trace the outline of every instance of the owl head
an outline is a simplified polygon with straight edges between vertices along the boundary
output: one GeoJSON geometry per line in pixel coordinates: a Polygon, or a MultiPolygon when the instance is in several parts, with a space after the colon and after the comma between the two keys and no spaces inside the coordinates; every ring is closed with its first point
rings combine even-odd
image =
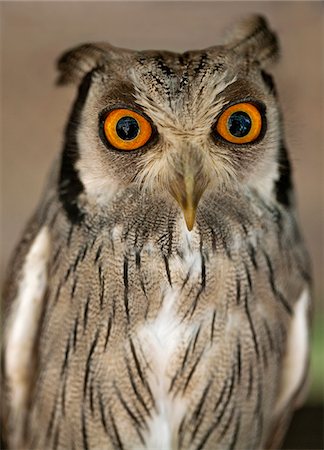
{"type": "MultiPolygon", "coordinates": [[[[79,86],[78,94],[67,125],[60,178],[60,194],[72,216],[77,212],[78,200],[82,197],[83,204],[97,204],[104,208],[111,198],[130,187],[149,192],[177,205],[182,211],[189,231],[193,228],[199,202],[208,200],[209,195],[255,190],[260,196],[278,196],[278,186],[287,180],[288,164],[283,144],[279,109],[273,82],[266,69],[278,56],[278,45],[276,37],[269,29],[264,18],[253,16],[232,27],[223,44],[202,50],[188,51],[180,54],[163,51],[136,51],[116,48],[106,43],[85,44],[68,51],[59,60],[59,84],[74,83],[79,86]]],[[[288,201],[280,193],[282,201],[288,201]]]]}

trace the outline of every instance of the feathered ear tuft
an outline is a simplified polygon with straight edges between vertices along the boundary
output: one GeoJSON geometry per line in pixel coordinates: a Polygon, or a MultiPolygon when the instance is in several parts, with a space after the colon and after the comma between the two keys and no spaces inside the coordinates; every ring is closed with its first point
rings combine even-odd
{"type": "Polygon", "coordinates": [[[255,16],[251,16],[241,21],[228,31],[227,38],[225,42],[228,47],[237,53],[245,55],[250,60],[259,63],[262,69],[279,58],[279,44],[276,34],[270,29],[266,20],[263,16],[255,16]]]}
{"type": "Polygon", "coordinates": [[[57,65],[59,72],[59,76],[57,82],[58,85],[65,85],[71,83],[78,83],[82,80],[84,76],[95,68],[103,64],[109,58],[109,54],[113,51],[113,47],[106,43],[96,43],[92,44],[84,44],[71,49],[64,53],[58,60],[57,65]]]}

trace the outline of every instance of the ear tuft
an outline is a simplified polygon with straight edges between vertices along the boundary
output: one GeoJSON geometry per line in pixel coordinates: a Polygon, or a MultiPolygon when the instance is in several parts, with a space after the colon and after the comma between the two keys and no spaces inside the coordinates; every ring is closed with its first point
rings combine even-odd
{"type": "Polygon", "coordinates": [[[112,48],[108,43],[97,43],[95,44],[84,44],[71,49],[64,53],[58,60],[57,65],[59,72],[59,76],[57,82],[58,85],[65,85],[71,83],[79,83],[86,74],[102,64],[107,60],[109,52],[112,48]]]}
{"type": "Polygon", "coordinates": [[[265,68],[269,64],[277,60],[279,56],[279,44],[276,34],[269,28],[267,20],[263,16],[253,15],[241,21],[232,28],[228,33],[226,41],[226,45],[231,49],[236,52],[244,55],[251,60],[260,64],[261,68],[265,68]]]}

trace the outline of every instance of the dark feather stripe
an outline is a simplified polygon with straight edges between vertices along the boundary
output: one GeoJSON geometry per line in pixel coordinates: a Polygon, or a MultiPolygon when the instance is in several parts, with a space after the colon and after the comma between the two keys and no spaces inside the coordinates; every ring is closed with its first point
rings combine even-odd
{"type": "Polygon", "coordinates": [[[59,260],[59,256],[61,255],[62,249],[62,245],[60,245],[56,250],[53,257],[52,262],[52,266],[54,272],[54,268],[59,260]]]}
{"type": "Polygon", "coordinates": [[[134,393],[137,399],[144,409],[146,413],[150,418],[151,416],[151,412],[149,408],[146,404],[141,394],[140,393],[135,381],[134,377],[129,364],[128,360],[126,358],[126,365],[130,382],[134,393]]]}
{"type": "Polygon", "coordinates": [[[144,376],[139,360],[138,356],[136,352],[134,344],[131,338],[129,339],[131,351],[135,365],[136,369],[142,384],[148,393],[151,399],[153,406],[154,408],[155,406],[155,401],[151,390],[149,384],[148,384],[146,379],[144,376]]]}
{"type": "Polygon", "coordinates": [[[217,401],[214,408],[213,412],[215,413],[217,410],[220,404],[221,404],[225,394],[228,384],[228,380],[227,378],[223,384],[223,386],[221,392],[217,401]]]}
{"type": "Polygon", "coordinates": [[[68,248],[70,246],[73,234],[74,228],[73,224],[70,225],[68,236],[67,239],[67,244],[68,248]]]}
{"type": "Polygon", "coordinates": [[[63,376],[62,387],[61,400],[62,416],[64,417],[66,413],[66,398],[67,384],[68,372],[65,372],[63,376]]]}
{"type": "Polygon", "coordinates": [[[114,385],[117,396],[121,404],[128,415],[137,427],[141,427],[142,429],[143,423],[143,417],[141,416],[142,421],[136,417],[136,415],[131,409],[131,408],[127,402],[122,395],[116,384],[114,385]]]}
{"type": "Polygon", "coordinates": [[[88,244],[85,244],[84,248],[81,250],[80,251],[80,259],[79,263],[80,262],[84,261],[85,258],[88,250],[88,244]]]}
{"type": "Polygon", "coordinates": [[[229,446],[229,450],[234,450],[237,442],[238,442],[238,436],[239,436],[241,417],[239,413],[237,416],[236,422],[232,439],[229,446]]]}
{"type": "Polygon", "coordinates": [[[241,282],[239,277],[237,275],[236,277],[236,304],[238,305],[240,303],[241,293],[241,282]]]}
{"type": "Polygon", "coordinates": [[[198,418],[198,419],[195,424],[195,426],[192,432],[191,439],[193,442],[197,434],[200,429],[202,424],[205,417],[205,412],[203,412],[198,418]]]}
{"type": "Polygon", "coordinates": [[[196,448],[196,450],[202,450],[210,436],[215,429],[218,423],[216,422],[217,423],[213,423],[212,426],[210,426],[208,430],[205,434],[203,438],[200,442],[196,448]]]}
{"type": "Polygon", "coordinates": [[[86,366],[83,389],[83,397],[85,398],[87,390],[88,381],[91,369],[91,361],[97,344],[99,335],[99,328],[96,333],[93,341],[91,345],[89,353],[87,359],[86,366]]]}
{"type": "Polygon", "coordinates": [[[276,99],[277,97],[277,93],[275,84],[272,75],[265,71],[266,70],[261,70],[261,75],[264,82],[268,89],[268,92],[274,96],[276,99]]]}
{"type": "Polygon", "coordinates": [[[74,273],[77,269],[79,264],[85,257],[87,249],[87,245],[80,249],[78,254],[73,264],[73,271],[74,273]]]}
{"type": "Polygon", "coordinates": [[[191,340],[188,345],[184,354],[184,355],[181,366],[181,372],[183,372],[187,362],[189,353],[191,348],[191,340]]]}
{"type": "Polygon", "coordinates": [[[128,323],[130,322],[129,309],[129,305],[128,292],[129,288],[128,271],[128,258],[126,257],[124,258],[123,269],[123,273],[124,293],[124,303],[126,315],[128,323]]]}
{"type": "Polygon", "coordinates": [[[167,276],[168,281],[170,285],[171,287],[172,285],[172,283],[170,270],[169,266],[168,257],[164,255],[163,254],[164,265],[165,263],[165,268],[167,276]]]}
{"type": "Polygon", "coordinates": [[[214,335],[215,322],[216,318],[216,310],[214,310],[211,323],[211,339],[210,337],[211,343],[213,343],[214,335]]]}
{"type": "Polygon", "coordinates": [[[195,350],[198,339],[201,329],[201,325],[199,325],[198,329],[193,339],[192,352],[193,354],[195,351],[195,350]]]}
{"type": "Polygon", "coordinates": [[[183,418],[180,423],[178,430],[178,449],[180,450],[182,448],[183,440],[185,432],[185,429],[186,417],[183,417],[183,418]]]}
{"type": "Polygon", "coordinates": [[[203,70],[203,75],[205,74],[205,70],[209,57],[207,53],[206,52],[202,52],[200,57],[198,65],[195,67],[194,72],[196,76],[200,75],[203,70]]]}
{"type": "Polygon", "coordinates": [[[126,412],[127,414],[130,418],[134,425],[134,428],[140,439],[140,440],[144,446],[145,442],[145,441],[142,433],[140,429],[142,429],[146,424],[144,419],[140,414],[138,410],[136,411],[139,415],[141,419],[138,419],[135,413],[134,413],[129,405],[123,397],[121,393],[117,387],[115,385],[115,390],[118,398],[123,408],[126,412]]]}
{"type": "Polygon", "coordinates": [[[249,308],[248,303],[248,296],[247,294],[245,295],[244,304],[245,312],[248,319],[250,329],[254,345],[255,353],[257,357],[258,360],[260,355],[259,349],[259,346],[253,322],[249,308]]]}
{"type": "Polygon", "coordinates": [[[221,441],[225,436],[230,427],[231,424],[233,420],[234,414],[234,407],[232,407],[229,413],[227,421],[226,421],[222,430],[219,436],[219,441],[221,441]]]}
{"type": "Polygon", "coordinates": [[[196,425],[192,433],[192,440],[194,440],[196,434],[202,421],[203,417],[203,408],[204,408],[208,393],[212,384],[212,381],[209,381],[209,382],[204,389],[201,397],[197,405],[192,414],[191,421],[191,423],[195,423],[196,425]]]}
{"type": "Polygon", "coordinates": [[[203,349],[198,356],[190,371],[183,388],[183,392],[184,394],[196,370],[204,352],[204,349],[203,349]]]}
{"type": "Polygon", "coordinates": [[[140,270],[141,268],[141,257],[140,250],[138,249],[136,249],[135,254],[135,264],[137,269],[140,270]]]}
{"type": "Polygon", "coordinates": [[[98,398],[99,406],[100,417],[101,423],[107,435],[110,436],[109,431],[109,430],[105,414],[105,408],[101,391],[99,387],[99,385],[97,390],[98,394],[98,398]]]}
{"type": "MultiPolygon", "coordinates": [[[[232,372],[229,386],[225,400],[222,408],[219,413],[217,417],[217,422],[219,422],[221,421],[223,416],[225,413],[232,396],[234,386],[235,378],[235,365],[232,370],[232,372]]],[[[220,407],[220,403],[214,410],[216,412],[218,411],[218,407],[220,407]]]]}
{"type": "MultiPolygon", "coordinates": [[[[178,369],[175,373],[171,380],[169,387],[169,388],[168,392],[171,393],[175,386],[175,384],[181,372],[182,371],[178,369]]],[[[187,350],[189,348],[188,346],[187,350]]]]}
{"type": "Polygon", "coordinates": [[[90,299],[90,294],[89,294],[85,303],[83,317],[83,333],[86,330],[88,318],[89,305],[90,299]]]}
{"type": "Polygon", "coordinates": [[[64,276],[64,282],[66,283],[68,279],[72,272],[73,266],[74,265],[70,265],[66,272],[64,276]]]}
{"type": "Polygon", "coordinates": [[[90,379],[89,388],[89,398],[90,410],[93,417],[94,414],[94,390],[93,381],[94,380],[90,379]]]}
{"type": "Polygon", "coordinates": [[[139,375],[141,381],[144,386],[146,385],[146,380],[143,374],[139,360],[136,352],[134,344],[131,338],[129,340],[130,344],[131,352],[134,360],[138,375],[139,375]]]}
{"type": "Polygon", "coordinates": [[[186,312],[182,320],[184,320],[188,315],[190,312],[190,317],[192,317],[197,307],[199,299],[201,295],[205,290],[206,286],[206,271],[205,258],[201,251],[201,279],[200,286],[194,300],[191,305],[190,307],[186,312]]]}
{"type": "Polygon", "coordinates": [[[99,264],[98,269],[99,287],[100,287],[99,296],[100,309],[102,309],[104,301],[105,291],[105,278],[103,273],[102,272],[102,268],[101,264],[99,264]]]}
{"type": "Polygon", "coordinates": [[[181,291],[183,290],[189,280],[191,273],[191,267],[188,271],[186,276],[183,282],[181,287],[181,291]]]}
{"type": "MultiPolygon", "coordinates": [[[[139,275],[139,279],[141,288],[144,295],[146,299],[148,299],[145,284],[143,271],[142,273],[141,268],[141,254],[139,249],[136,249],[135,252],[135,265],[139,275]]],[[[146,313],[147,315],[147,310],[146,313]]]]}
{"type": "Polygon", "coordinates": [[[243,262],[244,268],[245,270],[246,278],[250,292],[252,291],[252,281],[250,272],[248,267],[246,263],[243,262]]]}
{"type": "Polygon", "coordinates": [[[249,399],[252,393],[252,389],[254,381],[253,372],[253,367],[250,361],[249,368],[248,380],[247,393],[247,399],[249,399]]]}
{"type": "Polygon", "coordinates": [[[87,425],[85,411],[84,405],[83,404],[81,416],[82,435],[83,448],[84,450],[88,450],[89,448],[89,443],[87,425]]]}
{"type": "Polygon", "coordinates": [[[276,287],[275,284],[274,276],[274,272],[270,258],[268,254],[263,250],[263,254],[267,265],[269,278],[268,277],[272,292],[273,292],[274,296],[278,299],[285,309],[290,316],[292,313],[292,309],[288,302],[276,287]]]}
{"type": "Polygon", "coordinates": [[[252,244],[249,243],[248,246],[248,252],[253,266],[256,271],[258,268],[258,266],[256,258],[256,253],[254,248],[252,244]]]}
{"type": "Polygon", "coordinates": [[[79,315],[78,315],[74,323],[73,332],[73,338],[72,342],[73,346],[73,351],[77,350],[76,349],[78,333],[79,315]]]}
{"type": "Polygon", "coordinates": [[[68,359],[71,347],[71,335],[69,335],[67,341],[64,354],[64,358],[63,363],[61,369],[61,377],[62,377],[64,373],[67,368],[68,364],[68,359]]]}
{"type": "Polygon", "coordinates": [[[105,339],[104,348],[106,351],[107,347],[109,340],[111,332],[112,326],[112,317],[109,317],[107,326],[107,330],[105,339]]]}
{"type": "Polygon", "coordinates": [[[191,345],[192,341],[190,341],[186,348],[182,361],[181,366],[175,373],[171,380],[169,388],[169,393],[172,391],[176,381],[180,375],[181,374],[182,374],[186,366],[188,359],[189,354],[191,349],[191,345]]]}
{"type": "Polygon", "coordinates": [[[77,133],[81,118],[82,111],[87,98],[92,81],[93,71],[90,71],[84,78],[79,87],[78,94],[71,111],[68,123],[65,132],[65,138],[64,149],[62,155],[59,179],[59,198],[61,203],[69,218],[69,221],[73,224],[79,224],[85,215],[78,205],[78,196],[84,191],[84,187],[81,181],[75,165],[79,158],[79,152],[77,138],[77,133]]]}
{"type": "Polygon", "coordinates": [[[275,188],[276,196],[277,201],[286,207],[290,207],[292,202],[292,172],[291,165],[288,158],[288,153],[285,144],[282,142],[279,148],[278,157],[279,178],[276,182],[275,188]]]}
{"type": "Polygon", "coordinates": [[[114,448],[117,448],[121,450],[124,450],[124,446],[121,439],[119,430],[118,428],[113,414],[111,409],[110,407],[108,411],[109,413],[110,421],[112,425],[112,431],[113,429],[115,439],[114,440],[114,448]]]}
{"type": "Polygon", "coordinates": [[[78,282],[78,277],[76,276],[73,281],[72,287],[71,290],[71,299],[73,299],[75,294],[76,289],[78,282]]]}
{"type": "Polygon", "coordinates": [[[211,238],[211,245],[213,253],[217,252],[216,251],[216,234],[214,228],[209,226],[209,231],[211,238]]]}
{"type": "Polygon", "coordinates": [[[94,262],[97,263],[101,255],[103,244],[101,243],[98,248],[96,252],[96,253],[95,257],[94,262]]]}

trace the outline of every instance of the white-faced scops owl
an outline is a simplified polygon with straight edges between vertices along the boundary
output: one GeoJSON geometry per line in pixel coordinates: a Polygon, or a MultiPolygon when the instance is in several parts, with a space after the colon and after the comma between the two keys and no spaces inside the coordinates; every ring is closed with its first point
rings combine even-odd
{"type": "Polygon", "coordinates": [[[119,49],[105,43],[84,44],[65,53],[58,62],[59,84],[74,83],[79,89],[65,130],[63,152],[52,168],[45,191],[10,264],[4,295],[5,306],[2,365],[4,447],[11,449],[67,449],[232,450],[278,448],[295,409],[303,400],[307,378],[310,274],[308,259],[298,227],[291,175],[277,93],[268,67],[278,56],[278,40],[263,18],[253,16],[233,26],[222,45],[181,53],[119,49]]]}

